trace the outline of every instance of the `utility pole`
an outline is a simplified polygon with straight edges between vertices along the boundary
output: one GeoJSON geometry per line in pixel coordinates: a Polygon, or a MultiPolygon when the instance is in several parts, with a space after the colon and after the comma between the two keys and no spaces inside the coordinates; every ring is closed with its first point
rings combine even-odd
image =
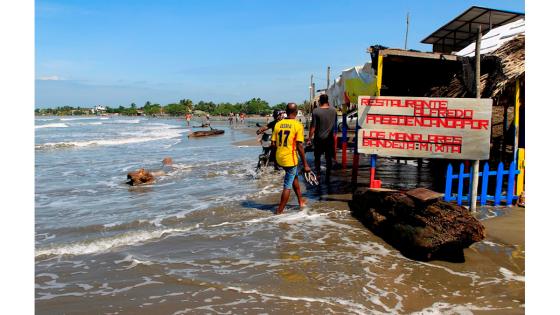
{"type": "MultiPolygon", "coordinates": [[[[471,174],[472,174],[471,181],[470,207],[469,208],[471,212],[476,211],[477,193],[478,188],[479,166],[479,160],[475,160],[472,165],[471,174]]],[[[476,43],[475,54],[475,74],[476,94],[476,98],[479,99],[481,98],[480,82],[480,54],[481,40],[482,34],[481,25],[479,25],[476,43]]]]}
{"type": "Polygon", "coordinates": [[[327,69],[327,85],[326,89],[328,89],[330,85],[330,66],[328,66],[327,69]]]}
{"type": "Polygon", "coordinates": [[[313,108],[312,105],[314,93],[314,86],[313,79],[313,75],[311,75],[310,85],[309,90],[310,88],[309,101],[309,111],[312,111],[313,108]]]}
{"type": "Polygon", "coordinates": [[[407,50],[407,43],[409,27],[409,12],[407,12],[406,23],[406,27],[405,42],[404,49],[407,50]]]}

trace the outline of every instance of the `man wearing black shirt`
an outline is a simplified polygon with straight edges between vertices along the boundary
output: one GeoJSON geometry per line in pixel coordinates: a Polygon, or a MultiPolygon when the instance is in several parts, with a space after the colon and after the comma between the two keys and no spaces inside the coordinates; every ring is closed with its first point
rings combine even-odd
{"type": "MultiPolygon", "coordinates": [[[[258,135],[263,134],[261,141],[270,141],[271,134],[268,134],[264,132],[269,129],[273,131],[275,126],[277,122],[281,121],[284,117],[284,111],[276,110],[274,110],[273,115],[273,120],[267,124],[267,125],[260,128],[257,132],[258,135]]],[[[275,154],[276,156],[276,148],[272,146],[272,150],[270,154],[270,159],[269,157],[270,162],[273,162],[275,169],[279,169],[276,163],[275,154]]]]}

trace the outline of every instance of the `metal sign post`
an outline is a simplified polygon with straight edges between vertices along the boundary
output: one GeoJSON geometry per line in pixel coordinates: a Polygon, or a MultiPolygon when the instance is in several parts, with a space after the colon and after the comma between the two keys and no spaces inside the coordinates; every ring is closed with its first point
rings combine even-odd
{"type": "MultiPolygon", "coordinates": [[[[471,172],[472,176],[471,180],[470,195],[470,204],[469,208],[471,212],[476,211],[477,195],[479,175],[479,159],[473,161],[471,172]]],[[[476,91],[476,98],[479,99],[481,98],[480,80],[480,59],[481,33],[481,27],[479,24],[478,30],[478,34],[477,36],[475,57],[476,63],[475,69],[476,91]]]]}

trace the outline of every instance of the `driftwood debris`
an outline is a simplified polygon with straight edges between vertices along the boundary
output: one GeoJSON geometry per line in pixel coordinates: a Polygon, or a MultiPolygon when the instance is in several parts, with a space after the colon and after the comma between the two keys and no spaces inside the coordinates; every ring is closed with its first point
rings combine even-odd
{"type": "Polygon", "coordinates": [[[134,186],[145,184],[148,184],[153,182],[155,178],[151,173],[143,168],[139,169],[135,171],[127,173],[127,184],[134,186]]]}
{"type": "Polygon", "coordinates": [[[189,134],[189,137],[197,137],[210,136],[224,134],[225,131],[224,130],[214,129],[210,129],[212,130],[204,131],[196,131],[189,134]]]}
{"type": "Polygon", "coordinates": [[[136,186],[144,184],[149,184],[154,182],[156,177],[159,176],[165,175],[165,169],[172,167],[173,161],[171,157],[165,157],[162,161],[163,170],[157,170],[149,171],[143,168],[141,168],[135,171],[127,173],[127,179],[126,183],[132,186],[136,186]]]}
{"type": "Polygon", "coordinates": [[[375,234],[379,236],[406,256],[410,258],[425,261],[435,259],[439,259],[457,262],[464,261],[463,249],[468,247],[475,242],[483,240],[485,236],[484,226],[464,208],[441,200],[437,197],[437,193],[425,189],[407,192],[368,190],[356,190],[350,205],[353,215],[358,219],[375,234]]]}

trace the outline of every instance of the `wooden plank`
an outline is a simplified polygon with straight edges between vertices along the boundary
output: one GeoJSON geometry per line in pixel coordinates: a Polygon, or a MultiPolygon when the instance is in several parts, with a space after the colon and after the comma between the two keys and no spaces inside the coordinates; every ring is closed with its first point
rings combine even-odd
{"type": "Polygon", "coordinates": [[[380,188],[367,188],[371,191],[378,192],[398,192],[398,190],[396,190],[388,188],[384,188],[378,187],[380,188]]]}
{"type": "Polygon", "coordinates": [[[440,53],[418,52],[396,49],[385,49],[379,51],[379,56],[397,56],[410,57],[430,59],[444,60],[448,60],[453,61],[457,60],[457,56],[455,55],[440,53]]]}
{"type": "Polygon", "coordinates": [[[407,195],[416,199],[420,201],[425,202],[436,199],[440,199],[445,195],[442,193],[434,192],[434,191],[424,188],[416,188],[406,192],[406,196],[407,195]]]}

